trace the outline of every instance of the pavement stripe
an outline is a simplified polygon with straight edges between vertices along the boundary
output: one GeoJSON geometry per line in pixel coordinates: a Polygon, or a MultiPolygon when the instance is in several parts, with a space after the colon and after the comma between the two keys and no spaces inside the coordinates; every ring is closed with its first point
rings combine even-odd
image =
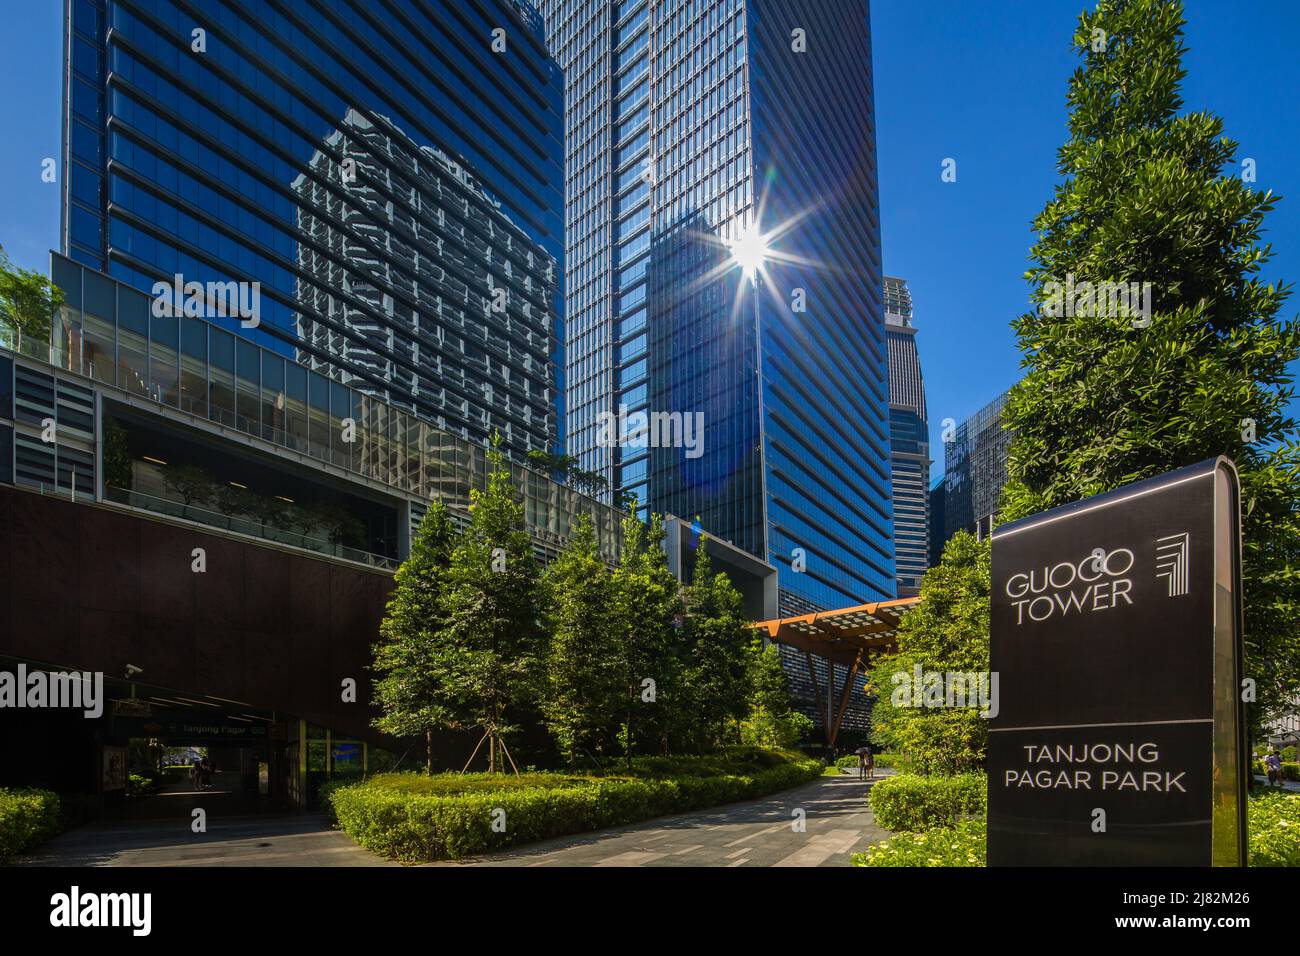
{"type": "Polygon", "coordinates": [[[759,836],[780,830],[787,826],[787,823],[782,822],[761,830],[755,831],[751,833],[723,845],[726,847],[731,847],[759,836]]]}
{"type": "Polygon", "coordinates": [[[704,845],[690,845],[674,852],[673,855],[683,855],[702,848],[704,845]]]}
{"type": "Polygon", "coordinates": [[[302,861],[301,865],[313,865],[308,858],[312,856],[327,854],[347,854],[357,856],[365,856],[368,862],[375,859],[354,845],[338,847],[289,849],[288,852],[274,853],[230,852],[222,854],[188,858],[177,860],[164,860],[150,859],[154,855],[146,851],[125,852],[116,865],[205,866],[215,864],[240,865],[261,865],[271,861],[292,860],[302,861]]]}
{"type": "Polygon", "coordinates": [[[803,867],[814,867],[819,865],[837,852],[845,852],[837,849],[850,837],[856,842],[858,831],[837,829],[813,838],[805,846],[773,864],[773,866],[784,867],[790,866],[803,867]]]}
{"type": "Polygon", "coordinates": [[[854,831],[852,836],[846,837],[834,850],[834,854],[841,854],[849,852],[859,840],[861,836],[860,832],[854,831]]]}
{"type": "Polygon", "coordinates": [[[640,851],[628,851],[597,862],[595,866],[640,866],[666,856],[667,853],[640,851]]]}
{"type": "Polygon", "coordinates": [[[729,867],[736,867],[744,864],[748,862],[748,858],[741,858],[726,865],[729,867]]]}

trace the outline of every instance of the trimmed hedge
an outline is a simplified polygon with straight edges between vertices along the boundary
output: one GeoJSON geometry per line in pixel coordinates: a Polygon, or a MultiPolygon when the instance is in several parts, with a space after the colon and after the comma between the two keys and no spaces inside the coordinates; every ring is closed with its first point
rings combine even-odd
{"type": "Polygon", "coordinates": [[[931,830],[919,833],[901,833],[852,857],[853,866],[882,867],[981,867],[987,865],[986,846],[986,821],[982,819],[960,821],[955,827],[931,830]]]}
{"type": "MultiPolygon", "coordinates": [[[[876,769],[898,767],[900,763],[898,755],[881,753],[874,756],[874,765],[876,769]]],[[[858,765],[858,756],[854,753],[837,759],[834,765],[840,768],[856,769],[858,765]]]]}
{"type": "Polygon", "coordinates": [[[15,855],[34,846],[58,832],[60,804],[58,796],[51,791],[35,789],[0,789],[0,862],[7,861],[15,855]]]}
{"type": "MultiPolygon", "coordinates": [[[[765,795],[800,784],[821,775],[823,763],[793,754],[777,754],[766,760],[772,766],[748,772],[708,772],[728,765],[726,758],[702,758],[695,762],[696,775],[679,773],[691,761],[675,758],[649,758],[634,767],[634,776],[576,776],[535,772],[516,779],[513,775],[457,775],[382,774],[358,783],[328,785],[321,796],[341,829],[361,846],[378,854],[408,862],[423,862],[484,852],[572,833],[583,832],[765,795]],[[656,775],[655,766],[671,766],[679,772],[673,775],[656,775]],[[493,829],[494,821],[503,819],[498,811],[504,811],[504,828],[493,829]]],[[[730,763],[745,769],[755,762],[750,754],[730,763]]]]}
{"type": "MultiPolygon", "coordinates": [[[[1281,768],[1282,776],[1284,780],[1295,781],[1300,781],[1300,762],[1291,762],[1283,761],[1281,768]]],[[[1267,777],[1267,768],[1262,759],[1257,759],[1253,761],[1252,770],[1255,775],[1267,777]]]]}
{"type": "Polygon", "coordinates": [[[975,773],[952,776],[924,776],[901,774],[883,778],[872,787],[869,793],[869,802],[877,822],[884,828],[895,831],[917,832],[939,828],[951,828],[964,816],[984,816],[987,805],[987,781],[985,775],[975,773]]]}

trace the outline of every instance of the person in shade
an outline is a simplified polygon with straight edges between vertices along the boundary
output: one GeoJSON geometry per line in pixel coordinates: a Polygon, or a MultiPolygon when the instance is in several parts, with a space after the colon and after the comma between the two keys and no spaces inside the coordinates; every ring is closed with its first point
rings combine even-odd
{"type": "Polygon", "coordinates": [[[1278,752],[1275,750],[1269,753],[1265,759],[1265,763],[1269,785],[1282,786],[1282,772],[1281,759],[1278,752]]]}

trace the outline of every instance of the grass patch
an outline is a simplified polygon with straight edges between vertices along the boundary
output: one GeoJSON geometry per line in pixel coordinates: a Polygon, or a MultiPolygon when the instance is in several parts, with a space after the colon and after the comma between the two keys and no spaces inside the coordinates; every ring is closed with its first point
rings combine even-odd
{"type": "Polygon", "coordinates": [[[822,774],[823,763],[798,754],[740,748],[710,757],[637,758],[629,771],[623,766],[590,774],[530,773],[522,775],[382,774],[357,783],[328,785],[321,794],[341,829],[361,846],[384,856],[408,862],[424,862],[484,852],[567,834],[583,832],[765,795],[803,783],[822,774]]]}

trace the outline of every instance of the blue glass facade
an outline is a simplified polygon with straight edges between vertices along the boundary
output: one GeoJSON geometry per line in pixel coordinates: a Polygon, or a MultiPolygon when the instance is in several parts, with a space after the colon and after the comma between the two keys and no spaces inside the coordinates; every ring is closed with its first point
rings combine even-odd
{"type": "MultiPolygon", "coordinates": [[[[180,274],[186,281],[260,283],[259,326],[241,332],[298,363],[476,442],[499,430],[513,453],[562,444],[563,242],[563,91],[561,74],[546,52],[540,19],[523,0],[210,0],[70,0],[68,18],[63,245],[67,255],[145,291],[180,274]]],[[[234,329],[234,317],[205,316],[234,329]]]]}
{"type": "Polygon", "coordinates": [[[869,15],[867,0],[622,0],[540,0],[551,48],[566,73],[570,453],[651,508],[681,516],[777,565],[783,614],[849,605],[894,596],[887,364],[882,302],[869,15]],[[653,426],[645,441],[602,442],[601,417],[703,414],[703,447],[678,442],[659,447],[653,426]],[[768,260],[751,275],[743,274],[731,251],[757,232],[770,237],[768,260]]]}

